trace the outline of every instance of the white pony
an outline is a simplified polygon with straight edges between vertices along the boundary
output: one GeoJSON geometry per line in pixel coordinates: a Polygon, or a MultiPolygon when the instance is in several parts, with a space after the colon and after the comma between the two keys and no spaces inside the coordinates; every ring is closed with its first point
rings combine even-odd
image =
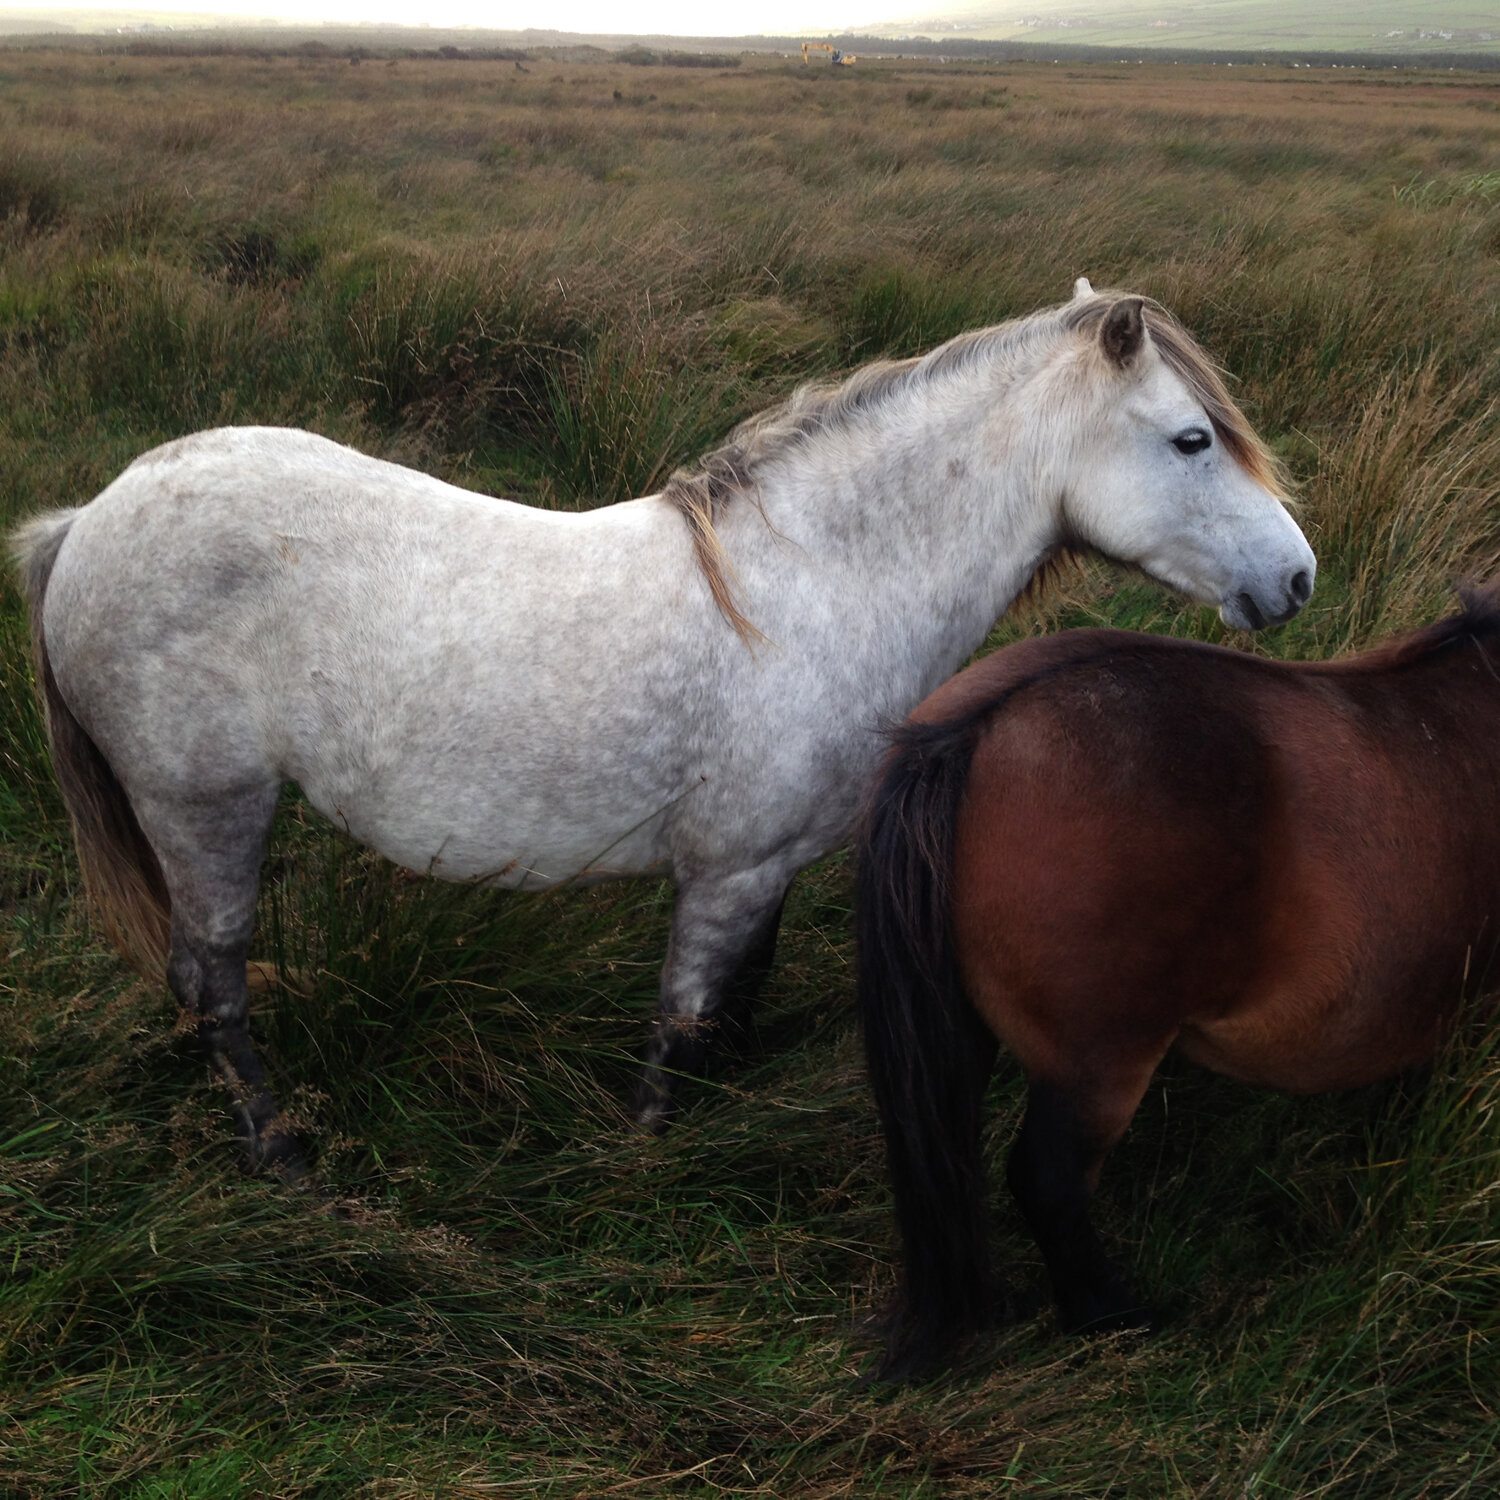
{"type": "Polygon", "coordinates": [[[88,506],[36,517],[16,534],[56,765],[93,900],[112,936],[145,972],[162,970],[231,1088],[252,1163],[301,1170],[247,1034],[246,966],[261,862],[281,783],[293,780],[326,817],[403,866],[447,878],[530,888],[650,872],[672,877],[677,894],[659,1004],[634,1113],[654,1127],[671,1115],[673,1075],[700,1068],[712,1023],[744,1003],[770,960],[784,894],[794,874],[845,839],[882,733],[960,666],[1045,559],[1067,545],[1128,561],[1247,629],[1289,619],[1310,596],[1316,561],[1278,495],[1274,467],[1201,350],[1165,312],[1138,297],[1096,294],[1082,279],[1069,305],[954,339],[921,359],[867,366],[840,385],[802,389],[660,494],[575,515],[547,512],[461,490],[298,431],[252,428],[205,431],[145,453],[88,506]]]}

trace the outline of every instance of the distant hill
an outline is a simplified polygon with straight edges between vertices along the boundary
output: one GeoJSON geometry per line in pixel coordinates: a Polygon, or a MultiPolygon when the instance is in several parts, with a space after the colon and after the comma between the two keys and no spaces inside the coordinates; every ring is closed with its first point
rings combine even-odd
{"type": "MultiPolygon", "coordinates": [[[[37,34],[108,34],[118,32],[195,31],[223,26],[230,19],[209,9],[196,13],[152,10],[147,6],[131,10],[106,10],[85,8],[48,8],[0,5],[0,34],[16,35],[37,34]]],[[[242,15],[232,18],[232,24],[247,25],[247,18],[242,15]]],[[[276,26],[276,21],[268,20],[254,23],[263,26],[276,26]]]]}
{"type": "Polygon", "coordinates": [[[1331,0],[1293,5],[1280,0],[1060,0],[959,0],[958,4],[919,10],[893,21],[871,21],[857,29],[884,38],[923,36],[936,40],[954,38],[1081,46],[1159,47],[1180,50],[1307,51],[1403,54],[1412,53],[1500,52],[1500,5],[1467,4],[1465,0],[1331,0]]]}
{"type": "MultiPolygon", "coordinates": [[[[864,54],[897,53],[979,58],[1112,60],[1116,57],[1247,61],[1293,57],[1314,65],[1407,63],[1421,66],[1500,67],[1500,0],[1325,0],[1302,6],[1282,0],[958,0],[940,9],[898,9],[924,0],[870,0],[873,13],[897,11],[897,19],[873,19],[835,38],[844,48],[864,54]]],[[[231,46],[348,48],[376,53],[447,47],[465,52],[500,47],[618,50],[642,44],[720,52],[796,50],[797,36],[700,37],[570,33],[546,29],[496,31],[486,28],[257,18],[248,14],[166,12],[5,6],[0,0],[0,36],[27,47],[42,33],[48,45],[90,45],[90,37],[110,37],[113,47],[198,49],[231,46]]],[[[256,0],[229,0],[249,11],[256,0]]]]}

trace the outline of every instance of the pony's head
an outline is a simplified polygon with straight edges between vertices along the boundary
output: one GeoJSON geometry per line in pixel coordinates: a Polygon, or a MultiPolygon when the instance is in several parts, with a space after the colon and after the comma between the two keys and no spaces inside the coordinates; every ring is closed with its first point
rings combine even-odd
{"type": "Polygon", "coordinates": [[[1200,602],[1216,605],[1225,624],[1249,630],[1287,621],[1310,597],[1316,570],[1315,556],[1284,503],[1279,466],[1236,407],[1215,367],[1184,329],[1161,308],[1141,297],[1096,292],[1080,277],[1073,300],[1059,315],[1076,342],[1058,372],[1076,420],[1059,477],[1065,534],[1113,558],[1138,565],[1147,573],[1200,602]]]}

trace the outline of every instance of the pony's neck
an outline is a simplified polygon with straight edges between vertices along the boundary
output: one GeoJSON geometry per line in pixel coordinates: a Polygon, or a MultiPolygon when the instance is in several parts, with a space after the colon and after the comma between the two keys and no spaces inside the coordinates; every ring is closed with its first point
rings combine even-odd
{"type": "Polygon", "coordinates": [[[904,710],[950,674],[970,655],[1062,538],[1062,492],[1047,456],[1054,446],[1039,426],[1034,370],[1004,370],[979,361],[884,394],[878,406],[807,437],[766,465],[761,487],[764,520],[747,504],[733,556],[743,575],[776,576],[779,553],[785,597],[771,596],[775,618],[758,624],[774,639],[809,615],[805,590],[817,590],[847,618],[851,650],[868,641],[885,661],[893,712],[904,710]],[[801,555],[800,566],[790,566],[788,548],[801,555]]]}

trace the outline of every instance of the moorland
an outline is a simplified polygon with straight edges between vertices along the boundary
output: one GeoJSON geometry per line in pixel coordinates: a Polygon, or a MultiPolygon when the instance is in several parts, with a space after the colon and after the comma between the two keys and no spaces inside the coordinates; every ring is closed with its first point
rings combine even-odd
{"type": "MultiPolygon", "coordinates": [[[[266,875],[257,952],[273,976],[256,1006],[257,1031],[325,1185],[322,1199],[239,1176],[222,1103],[161,990],[134,977],[90,928],[33,698],[21,600],[7,578],[0,613],[0,1491],[21,1497],[780,1496],[1478,1496],[1500,1488],[1500,1058],[1477,1023],[1424,1076],[1343,1096],[1289,1100],[1167,1064],[1104,1178],[1100,1227],[1163,1316],[1152,1338],[1062,1340],[1045,1310],[980,1340],[950,1381],[895,1392],[857,1384],[872,1348],[864,1321],[893,1287],[895,1244],[879,1138],[853,1026],[847,857],[837,855],[795,883],[754,1047],[707,1082],[669,1135],[643,1139],[623,1115],[664,942],[671,891],[653,882],[517,898],[410,878],[369,857],[287,798],[266,875]]],[[[1234,375],[1236,394],[1286,465],[1322,571],[1309,609],[1280,631],[1232,638],[1213,614],[1097,562],[1067,571],[997,626],[991,647],[1036,631],[1107,622],[1301,658],[1344,654],[1451,608],[1454,581],[1500,568],[1500,81],[1489,75],[875,61],[839,72],[761,56],[718,70],[600,60],[99,55],[0,51],[0,522],[86,499],[150,445],[215,423],[291,423],[483,491],[569,508],[645,492],[793,386],[1065,299],[1076,275],[1159,297],[1234,375]]],[[[996,1254],[1015,1286],[1040,1290],[1039,1256],[997,1193],[996,1254]]],[[[996,1154],[1017,1127],[1021,1079],[1003,1066],[992,1090],[996,1154]]]]}

